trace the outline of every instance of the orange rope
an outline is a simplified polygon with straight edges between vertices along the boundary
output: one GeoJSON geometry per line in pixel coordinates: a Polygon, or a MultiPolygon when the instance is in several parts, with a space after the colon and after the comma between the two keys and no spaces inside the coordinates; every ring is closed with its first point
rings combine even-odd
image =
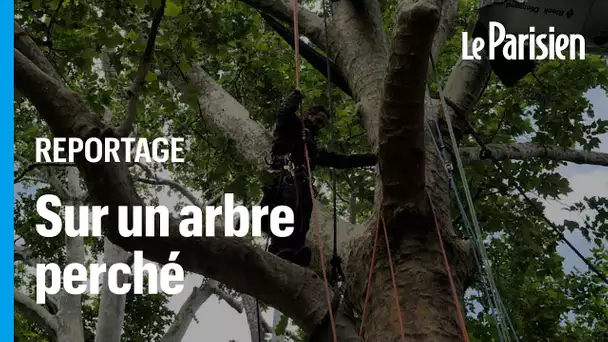
{"type": "Polygon", "coordinates": [[[440,244],[440,248],[443,256],[444,262],[448,275],[452,293],[453,299],[455,303],[458,314],[459,323],[462,335],[465,341],[469,342],[469,339],[466,327],[465,321],[458,297],[455,285],[453,279],[447,256],[444,245],[436,215],[435,209],[429,194],[427,194],[432,212],[438,238],[440,244]]]}
{"type": "Polygon", "coordinates": [[[381,216],[385,239],[386,244],[390,270],[392,279],[394,296],[399,320],[401,333],[402,341],[405,342],[405,332],[403,320],[401,312],[400,304],[395,277],[390,249],[386,225],[384,218],[382,214],[380,214],[381,216]]]}
{"type": "Polygon", "coordinates": [[[331,322],[333,338],[334,342],[338,342],[336,329],[334,317],[331,302],[331,298],[324,257],[324,251],[323,244],[319,230],[319,226],[316,207],[316,203],[314,198],[314,194],[311,171],[309,156],[307,146],[308,145],[304,144],[305,155],[308,169],[309,173],[308,180],[309,178],[309,185],[313,207],[314,230],[316,237],[320,255],[320,262],[322,270],[325,287],[326,296],[329,310],[330,322],[331,322]]]}
{"type": "Polygon", "coordinates": [[[372,252],[372,256],[370,264],[368,280],[366,294],[364,302],[361,320],[361,324],[359,334],[363,338],[363,328],[365,320],[367,304],[371,293],[371,284],[376,255],[377,245],[380,228],[380,220],[377,220],[376,231],[372,252]]]}
{"type": "Polygon", "coordinates": [[[395,274],[393,267],[392,259],[387,232],[386,226],[383,215],[379,212],[379,217],[377,221],[376,232],[372,254],[372,259],[370,263],[370,267],[365,300],[363,305],[363,309],[359,334],[362,338],[363,334],[363,328],[365,321],[366,310],[371,291],[371,284],[373,269],[375,262],[378,238],[380,231],[380,221],[382,223],[389,262],[391,277],[396,308],[400,324],[401,340],[405,342],[405,331],[396,283],[395,274]]]}
{"type": "MultiPolygon", "coordinates": [[[[338,342],[335,322],[331,302],[331,295],[329,287],[324,256],[324,251],[323,244],[319,230],[319,225],[318,220],[312,180],[312,175],[308,150],[306,142],[304,145],[304,149],[308,172],[309,187],[311,195],[314,225],[314,229],[320,254],[320,260],[325,286],[326,297],[328,305],[330,320],[332,328],[333,340],[334,342],[338,342]]],[[[298,20],[298,0],[292,0],[294,29],[294,41],[296,76],[296,88],[300,89],[300,62],[298,20]]]]}

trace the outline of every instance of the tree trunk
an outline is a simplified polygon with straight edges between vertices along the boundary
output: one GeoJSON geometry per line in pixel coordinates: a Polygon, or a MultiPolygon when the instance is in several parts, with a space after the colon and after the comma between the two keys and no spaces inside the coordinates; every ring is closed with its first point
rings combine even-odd
{"type": "MultiPolygon", "coordinates": [[[[103,275],[102,289],[100,296],[98,323],[96,329],[95,342],[119,342],[121,337],[125,314],[126,294],[122,295],[118,295],[111,292],[108,285],[108,274],[106,271],[103,275]]],[[[108,239],[104,239],[104,254],[103,259],[108,270],[113,265],[117,263],[126,263],[131,254],[119,247],[113,244],[108,239]]],[[[117,285],[122,286],[128,278],[128,275],[123,275],[117,278],[117,285]]]]}

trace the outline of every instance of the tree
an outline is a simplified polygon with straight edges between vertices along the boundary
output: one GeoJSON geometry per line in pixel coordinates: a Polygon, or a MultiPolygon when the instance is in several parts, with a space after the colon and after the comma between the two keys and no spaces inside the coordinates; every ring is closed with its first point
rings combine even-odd
{"type": "MultiPolygon", "coordinates": [[[[589,274],[564,274],[556,248],[558,239],[504,183],[487,162],[479,159],[462,116],[483,132],[481,136],[525,190],[538,192],[541,197],[556,197],[569,191],[567,181],[554,170],[565,161],[607,166],[606,155],[593,151],[607,127],[605,120],[582,121],[589,104],[583,95],[588,89],[608,85],[606,62],[593,56],[584,61],[544,62],[537,72],[549,84],[569,83],[565,89],[541,88],[532,77],[522,80],[515,89],[504,89],[491,77],[488,61],[459,61],[460,33],[473,19],[475,3],[446,0],[364,1],[342,0],[333,3],[326,38],[321,17],[301,4],[299,10],[300,31],[318,49],[327,53],[343,74],[353,96],[335,92],[336,126],[345,150],[371,149],[379,155],[378,172],[359,171],[340,175],[338,193],[352,187],[350,222],[339,220],[339,250],[347,277],[341,307],[335,315],[340,341],[360,341],[358,333],[377,221],[382,217],[390,240],[401,311],[408,340],[451,341],[462,339],[435,225],[445,243],[458,298],[464,299],[467,288],[479,289],[470,241],[463,237],[464,225],[450,197],[450,183],[444,165],[425,126],[433,122],[433,108],[438,108],[444,141],[450,142],[446,121],[452,121],[481,223],[491,241],[489,250],[497,285],[517,332],[523,340],[584,339],[600,333],[606,323],[606,290],[589,274]],[[581,292],[586,286],[594,295],[595,303],[582,303],[581,292]],[[572,310],[580,318],[560,326],[561,318],[572,310]],[[516,144],[516,136],[535,133],[529,144],[516,144]],[[450,105],[443,107],[436,91],[441,88],[450,105]],[[438,82],[429,63],[430,55],[437,64],[438,82]],[[425,97],[427,84],[431,85],[432,98],[425,97]],[[533,299],[540,305],[526,304],[533,299]]],[[[195,203],[210,201],[219,190],[234,192],[242,203],[252,203],[259,195],[259,180],[269,148],[272,110],[289,87],[293,86],[291,51],[261,20],[256,9],[289,24],[293,13],[288,0],[229,2],[168,1],[98,2],[77,5],[60,2],[17,4],[15,30],[15,86],[21,97],[16,122],[30,138],[17,138],[16,150],[31,161],[31,136],[87,137],[103,135],[153,137],[161,135],[188,136],[191,141],[186,163],[166,167],[179,184],[159,179],[151,171],[142,176],[134,164],[89,164],[79,157],[76,163],[91,202],[114,208],[104,222],[105,238],[128,251],[143,250],[147,259],[164,264],[171,250],[181,250],[179,261],[186,270],[206,276],[238,292],[251,295],[284,313],[308,333],[326,317],[325,289],[316,259],[308,270],[276,258],[247,241],[225,238],[185,239],[174,230],[170,238],[131,239],[120,236],[116,228],[116,207],[142,205],[148,192],[138,181],[172,186],[195,203]],[[155,13],[165,13],[158,31],[153,23],[155,13]],[[110,121],[101,120],[105,110],[114,113],[110,121]],[[186,189],[209,190],[200,197],[186,189]],[[212,261],[222,259],[222,268],[212,261]],[[38,117],[47,125],[42,130],[38,117]]],[[[378,251],[364,331],[366,341],[398,340],[400,335],[399,320],[392,304],[393,294],[387,252],[381,245],[378,251]]],[[[605,199],[589,199],[597,222],[580,227],[570,222],[559,229],[587,231],[597,245],[596,262],[606,258],[605,199]]],[[[466,300],[483,306],[477,316],[468,315],[469,334],[480,340],[496,339],[487,304],[475,297],[466,300]]],[[[326,101],[323,78],[305,62],[302,76],[304,93],[310,103],[326,101]]],[[[331,212],[320,205],[320,229],[325,241],[331,241],[331,212]]],[[[457,146],[447,145],[452,157],[457,146]]]]}

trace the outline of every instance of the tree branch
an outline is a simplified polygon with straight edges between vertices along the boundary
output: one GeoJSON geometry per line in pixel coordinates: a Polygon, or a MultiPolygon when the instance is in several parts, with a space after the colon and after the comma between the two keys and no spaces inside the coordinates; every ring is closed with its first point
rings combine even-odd
{"type": "MultiPolygon", "coordinates": [[[[261,328],[261,334],[263,339],[264,334],[270,333],[271,334],[276,334],[273,327],[261,316],[262,312],[260,311],[258,314],[258,307],[255,298],[248,295],[242,295],[242,301],[244,310],[246,314],[247,320],[249,326],[251,338],[252,341],[258,341],[260,334],[258,329],[261,328]],[[258,328],[258,316],[259,314],[259,322],[260,326],[258,328]]],[[[286,329],[284,333],[285,335],[294,339],[296,337],[294,333],[286,329]]]]}
{"type": "Polygon", "coordinates": [[[16,184],[22,181],[23,179],[29,172],[41,167],[60,167],[75,166],[75,164],[73,163],[66,163],[46,162],[42,162],[38,163],[34,163],[30,164],[21,171],[17,175],[14,180],[14,184],[16,184]]]}
{"type": "Polygon", "coordinates": [[[231,295],[220,289],[218,282],[209,278],[203,280],[201,285],[193,288],[192,292],[180,308],[172,324],[160,342],[181,342],[199,308],[214,294],[226,302],[239,313],[243,313],[243,305],[231,295]]]}
{"type": "MultiPolygon", "coordinates": [[[[82,301],[82,295],[72,295],[63,290],[59,299],[59,310],[57,315],[61,322],[58,339],[61,341],[80,341],[84,340],[82,301]]],[[[70,167],[67,171],[66,183],[68,192],[70,196],[66,204],[74,207],[74,227],[80,227],[80,210],[85,193],[82,189],[80,183],[80,177],[78,169],[74,167],[70,167]]],[[[65,260],[66,264],[78,263],[79,264],[85,264],[85,246],[83,237],[71,237],[65,234],[65,260]]]]}
{"type": "MultiPolygon", "coordinates": [[[[101,292],[98,314],[98,320],[94,342],[120,342],[124,320],[125,313],[126,295],[118,295],[111,292],[108,285],[108,275],[107,272],[103,274],[103,286],[101,292]]],[[[130,254],[112,243],[106,238],[104,241],[104,254],[103,259],[108,268],[117,263],[124,263],[128,261],[130,254]]],[[[124,274],[117,279],[117,285],[122,286],[129,276],[124,274]]]]}
{"type": "MultiPolygon", "coordinates": [[[[338,88],[348,95],[352,97],[352,92],[349,87],[348,84],[341,71],[333,61],[329,60],[329,75],[326,63],[327,63],[325,56],[320,53],[314,48],[301,39],[299,39],[299,51],[301,56],[305,59],[320,73],[327,78],[331,74],[331,82],[338,88]]],[[[274,18],[262,12],[259,12],[268,25],[271,26],[278,35],[293,48],[295,48],[294,35],[292,31],[286,28],[274,18]]]]}
{"type": "MultiPolygon", "coordinates": [[[[447,115],[451,115],[452,120],[457,138],[461,137],[465,126],[460,117],[455,111],[455,107],[468,119],[468,114],[474,107],[482,95],[485,88],[486,81],[491,74],[491,68],[487,54],[483,51],[479,54],[483,57],[479,60],[460,60],[454,67],[444,86],[443,91],[445,99],[448,105],[445,109],[448,113],[441,113],[442,116],[447,115]]],[[[441,104],[438,100],[434,108],[442,108],[441,104]]],[[[451,148],[451,143],[446,135],[446,141],[451,148]]],[[[468,46],[473,46],[470,42],[468,46]]]]}
{"type": "Polygon", "coordinates": [[[28,34],[23,30],[19,24],[15,21],[14,24],[14,48],[18,50],[44,72],[59,82],[62,82],[62,78],[56,71],[52,64],[51,64],[28,34]]]}
{"type": "Polygon", "coordinates": [[[145,83],[147,74],[151,66],[156,37],[158,33],[159,27],[164,14],[166,0],[161,0],[160,7],[156,10],[148,36],[147,44],[140,62],[137,73],[130,90],[127,111],[127,115],[125,119],[118,129],[117,134],[126,138],[130,134],[136,121],[137,109],[137,105],[139,97],[139,92],[145,83]]]}
{"type": "Polygon", "coordinates": [[[181,342],[191,323],[195,317],[198,310],[211,296],[213,294],[213,290],[203,279],[203,283],[199,287],[194,287],[190,295],[182,305],[173,322],[160,342],[181,342]]]}
{"type": "Polygon", "coordinates": [[[242,299],[243,306],[246,316],[250,332],[251,341],[260,341],[260,336],[262,336],[261,341],[265,341],[264,335],[268,332],[272,332],[271,328],[268,324],[261,316],[261,309],[258,313],[258,306],[255,299],[249,295],[243,294],[242,299]],[[266,326],[262,325],[266,322],[266,326]]]}
{"type": "Polygon", "coordinates": [[[243,304],[239,301],[233,296],[221,288],[219,287],[219,283],[212,279],[208,279],[207,285],[215,295],[216,295],[222,300],[223,300],[231,307],[239,313],[243,313],[243,304]]]}
{"type": "Polygon", "coordinates": [[[36,264],[41,262],[39,259],[32,257],[31,253],[28,248],[27,248],[23,245],[15,245],[14,248],[14,261],[20,261],[27,265],[32,266],[36,264]]]}
{"type": "Polygon", "coordinates": [[[442,0],[441,11],[441,18],[438,24],[437,30],[434,38],[432,47],[431,51],[431,55],[435,61],[437,61],[441,52],[441,48],[449,36],[452,31],[453,25],[458,12],[459,0],[442,0]]]}
{"type": "Polygon", "coordinates": [[[14,298],[15,308],[23,314],[29,319],[37,324],[52,336],[56,336],[59,329],[59,323],[57,317],[51,314],[43,307],[27,296],[16,289],[14,291],[14,298]]]}
{"type": "MultiPolygon", "coordinates": [[[[308,38],[317,46],[322,48],[325,47],[325,39],[323,31],[323,21],[317,14],[299,5],[298,10],[298,21],[300,33],[308,38]]],[[[254,8],[264,12],[282,21],[290,23],[293,27],[293,8],[290,0],[242,0],[240,1],[254,8]]]]}
{"type": "Polygon", "coordinates": [[[190,191],[180,184],[171,180],[162,178],[153,179],[143,178],[136,179],[140,182],[151,185],[165,185],[179,192],[185,196],[192,204],[200,208],[204,208],[204,204],[195,196],[190,191]]]}
{"type": "Polygon", "coordinates": [[[15,77],[15,85],[23,95],[27,97],[38,110],[41,116],[49,125],[55,137],[67,137],[74,133],[79,138],[86,139],[92,132],[101,131],[99,127],[108,128],[97,116],[91,117],[87,120],[80,117],[89,117],[90,112],[81,96],[64,86],[61,82],[42,70],[22,53],[14,48],[15,74],[21,77],[15,77]],[[74,126],[65,126],[66,121],[74,124],[74,126]]]}
{"type": "MultiPolygon", "coordinates": [[[[608,166],[608,154],[599,152],[587,151],[554,146],[546,146],[530,143],[515,143],[513,144],[489,144],[487,147],[492,156],[500,160],[514,159],[523,160],[534,158],[540,158],[558,161],[572,162],[578,164],[583,164],[603,166],[608,166]]],[[[489,158],[481,155],[482,149],[478,147],[460,148],[463,163],[489,158]]]]}
{"type": "MultiPolygon", "coordinates": [[[[204,208],[206,206],[211,206],[216,204],[222,197],[224,193],[219,193],[214,196],[209,200],[204,203],[188,189],[186,187],[179,183],[169,179],[161,178],[155,175],[149,167],[141,163],[137,162],[133,164],[142,168],[146,174],[147,178],[137,178],[138,181],[146,184],[153,185],[164,185],[168,186],[174,190],[179,192],[185,197],[194,205],[200,208],[204,208]]],[[[204,197],[206,192],[201,196],[204,197]]]]}
{"type": "Polygon", "coordinates": [[[429,56],[433,39],[440,17],[440,8],[435,1],[419,1],[412,4],[403,2],[397,8],[396,20],[384,89],[384,96],[380,115],[379,148],[378,152],[382,183],[384,214],[388,228],[392,226],[391,222],[398,210],[410,210],[418,213],[427,203],[425,199],[425,141],[424,118],[425,109],[424,100],[429,56]]]}
{"type": "MultiPolygon", "coordinates": [[[[21,261],[25,265],[27,265],[31,267],[35,267],[35,265],[43,262],[37,258],[33,257],[30,250],[24,245],[14,245],[14,261],[21,261]]],[[[45,304],[49,309],[48,311],[52,314],[56,313],[59,309],[59,305],[57,300],[56,295],[51,295],[47,293],[45,296],[46,300],[45,304]]],[[[51,274],[48,272],[45,276],[45,280],[46,286],[50,286],[51,282],[51,274]]]]}
{"type": "MultiPolygon", "coordinates": [[[[89,164],[81,155],[77,155],[76,162],[86,182],[89,193],[96,204],[109,206],[109,214],[103,218],[102,224],[108,239],[128,251],[142,250],[146,259],[164,264],[171,251],[181,251],[177,262],[185,269],[217,280],[241,293],[251,294],[293,318],[296,324],[309,330],[321,322],[327,311],[324,294],[324,284],[312,270],[302,268],[261,250],[240,239],[222,237],[184,238],[178,232],[179,221],[172,217],[169,222],[170,237],[125,238],[118,233],[118,206],[141,206],[145,204],[137,193],[126,162],[89,164]],[[222,267],[218,267],[216,260],[222,260],[222,267]]],[[[108,127],[88,109],[80,95],[60,86],[23,56],[19,51],[15,51],[15,78],[18,89],[30,99],[56,136],[76,137],[86,139],[90,133],[102,131],[108,127]]],[[[355,327],[351,324],[343,328],[356,337],[355,327]]]]}

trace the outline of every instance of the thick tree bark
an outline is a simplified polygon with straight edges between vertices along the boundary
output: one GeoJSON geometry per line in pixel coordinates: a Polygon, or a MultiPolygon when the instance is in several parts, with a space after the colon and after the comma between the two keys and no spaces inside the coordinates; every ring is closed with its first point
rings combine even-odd
{"type": "Polygon", "coordinates": [[[405,219],[414,219],[413,226],[421,215],[428,215],[428,207],[426,203],[425,176],[425,157],[424,98],[428,61],[432,43],[440,16],[440,3],[418,1],[413,3],[403,2],[397,7],[394,33],[391,45],[392,49],[386,75],[383,101],[380,114],[379,141],[380,141],[378,155],[382,188],[382,214],[389,230],[400,229],[405,219]]]}

